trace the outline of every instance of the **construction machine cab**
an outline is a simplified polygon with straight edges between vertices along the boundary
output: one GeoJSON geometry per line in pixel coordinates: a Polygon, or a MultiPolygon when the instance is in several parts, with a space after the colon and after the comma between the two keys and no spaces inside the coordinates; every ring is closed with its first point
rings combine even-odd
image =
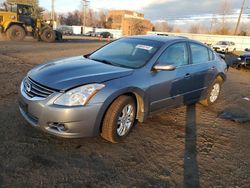
{"type": "Polygon", "coordinates": [[[24,23],[25,25],[35,27],[36,23],[35,19],[32,18],[32,13],[33,9],[32,6],[28,5],[17,4],[17,11],[18,21],[24,23]]]}

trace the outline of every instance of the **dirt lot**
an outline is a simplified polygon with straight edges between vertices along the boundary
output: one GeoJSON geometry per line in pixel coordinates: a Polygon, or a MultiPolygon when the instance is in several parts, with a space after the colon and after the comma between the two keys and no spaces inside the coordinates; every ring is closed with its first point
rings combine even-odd
{"type": "Polygon", "coordinates": [[[17,93],[20,82],[30,68],[47,60],[84,54],[104,44],[92,41],[82,41],[81,40],[50,44],[28,41],[20,43],[6,42],[0,42],[0,84],[1,88],[0,99],[0,187],[126,187],[246,187],[250,187],[250,123],[238,123],[218,118],[219,114],[230,105],[234,104],[243,97],[250,97],[250,71],[230,70],[228,74],[228,79],[224,86],[224,90],[219,102],[211,108],[206,108],[198,104],[167,111],[155,115],[148,119],[146,123],[138,124],[124,143],[118,144],[111,144],[100,138],[71,139],[60,139],[38,131],[27,124],[18,112],[17,93]]]}

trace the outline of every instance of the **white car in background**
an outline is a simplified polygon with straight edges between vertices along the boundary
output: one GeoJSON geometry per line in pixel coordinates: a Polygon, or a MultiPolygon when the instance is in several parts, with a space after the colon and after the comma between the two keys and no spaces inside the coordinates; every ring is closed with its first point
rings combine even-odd
{"type": "Polygon", "coordinates": [[[234,42],[228,41],[221,41],[217,42],[214,46],[213,44],[213,49],[217,52],[227,53],[236,51],[236,46],[234,42]]]}

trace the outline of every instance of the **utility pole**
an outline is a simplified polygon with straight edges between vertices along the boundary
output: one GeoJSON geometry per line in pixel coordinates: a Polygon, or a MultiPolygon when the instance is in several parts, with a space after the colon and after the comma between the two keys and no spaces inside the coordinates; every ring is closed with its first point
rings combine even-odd
{"type": "Polygon", "coordinates": [[[86,25],[86,13],[89,1],[87,0],[82,0],[83,2],[83,34],[85,34],[85,33],[86,27],[85,29],[86,25]]]}
{"type": "Polygon", "coordinates": [[[55,10],[54,9],[54,5],[55,1],[54,3],[55,0],[51,0],[51,20],[54,21],[55,10]]]}
{"type": "Polygon", "coordinates": [[[240,12],[237,23],[235,30],[234,35],[237,35],[237,33],[240,23],[241,19],[245,4],[246,0],[243,0],[240,12]]]}

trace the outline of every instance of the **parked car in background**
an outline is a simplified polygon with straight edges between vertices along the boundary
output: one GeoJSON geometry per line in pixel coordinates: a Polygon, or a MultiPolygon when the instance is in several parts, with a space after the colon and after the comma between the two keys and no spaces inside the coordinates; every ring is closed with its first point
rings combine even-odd
{"type": "Polygon", "coordinates": [[[92,53],[87,55],[63,59],[40,65],[29,71],[21,83],[20,90],[19,108],[22,115],[32,126],[51,134],[62,137],[72,138],[96,136],[100,134],[103,138],[111,142],[116,143],[122,141],[129,133],[136,121],[143,122],[153,113],[161,110],[199,102],[207,106],[215,103],[218,99],[221,92],[222,85],[226,78],[226,63],[211,49],[205,45],[199,42],[181,37],[172,37],[147,35],[145,36],[134,36],[122,38],[106,45],[92,53]]]}
{"type": "Polygon", "coordinates": [[[83,35],[87,36],[92,36],[93,35],[93,31],[89,31],[83,35]]]}
{"type": "Polygon", "coordinates": [[[244,53],[241,55],[239,57],[233,64],[233,67],[238,68],[250,68],[250,51],[247,47],[247,49],[245,49],[246,53],[244,53]]]}
{"type": "Polygon", "coordinates": [[[100,35],[100,37],[105,38],[113,38],[113,34],[109,32],[101,32],[100,35]]]}
{"type": "Polygon", "coordinates": [[[236,51],[236,46],[234,42],[226,41],[221,41],[217,42],[214,46],[213,44],[213,48],[216,52],[227,53],[236,51]]]}
{"type": "Polygon", "coordinates": [[[97,33],[93,31],[90,31],[88,32],[84,35],[94,37],[98,34],[97,33]]]}
{"type": "Polygon", "coordinates": [[[73,35],[74,34],[73,31],[72,27],[64,26],[60,26],[62,27],[58,27],[56,30],[62,33],[62,35],[73,35]]]}
{"type": "Polygon", "coordinates": [[[63,33],[63,35],[73,35],[73,30],[71,29],[67,29],[69,30],[65,30],[61,33],[63,33]]]}
{"type": "Polygon", "coordinates": [[[99,37],[101,32],[90,31],[85,34],[87,36],[95,37],[99,37]]]}

